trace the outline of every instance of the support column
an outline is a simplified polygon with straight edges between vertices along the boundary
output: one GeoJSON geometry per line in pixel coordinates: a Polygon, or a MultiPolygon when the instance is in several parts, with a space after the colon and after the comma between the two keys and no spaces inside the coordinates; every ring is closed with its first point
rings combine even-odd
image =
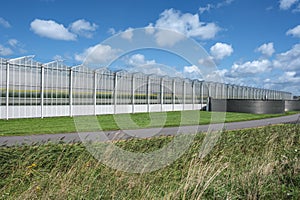
{"type": "Polygon", "coordinates": [[[134,107],[135,105],[135,81],[134,74],[132,74],[132,78],[131,85],[132,83],[131,87],[132,89],[131,94],[132,98],[131,96],[132,109],[132,113],[136,112],[135,111],[134,107]]]}
{"type": "Polygon", "coordinates": [[[185,110],[186,96],[186,91],[185,84],[185,80],[183,80],[183,96],[182,94],[183,98],[183,110],[185,110]]]}
{"type": "Polygon", "coordinates": [[[151,102],[150,95],[150,91],[151,87],[150,89],[151,80],[150,82],[150,76],[148,76],[147,79],[147,112],[150,112],[150,100],[151,102]]]}
{"type": "Polygon", "coordinates": [[[161,111],[163,111],[164,96],[164,85],[163,78],[161,78],[161,89],[160,91],[161,95],[160,93],[161,100],[160,98],[161,107],[161,111]]]}
{"type": "Polygon", "coordinates": [[[193,81],[192,84],[192,110],[196,109],[195,108],[195,81],[193,81]]]}
{"type": "Polygon", "coordinates": [[[9,110],[9,78],[10,80],[9,75],[10,66],[8,65],[10,65],[7,61],[6,66],[6,71],[7,69],[6,74],[6,118],[8,121],[9,117],[9,112],[8,114],[9,110]]]}
{"type": "Polygon", "coordinates": [[[202,110],[204,102],[203,103],[204,99],[204,96],[203,98],[204,92],[204,83],[202,80],[201,84],[201,88],[200,86],[201,90],[201,110],[202,110]]]}
{"type": "Polygon", "coordinates": [[[117,91],[117,85],[118,87],[117,80],[117,72],[115,72],[114,75],[114,93],[113,91],[114,97],[114,114],[116,114],[117,100],[117,94],[118,96],[117,91]]]}
{"type": "Polygon", "coordinates": [[[172,84],[172,110],[175,111],[176,96],[176,90],[175,83],[175,79],[173,79],[172,84]]]}
{"type": "Polygon", "coordinates": [[[40,94],[41,111],[41,118],[45,117],[44,116],[44,67],[43,65],[39,66],[41,67],[41,86],[40,91],[41,89],[40,94]]]}
{"type": "Polygon", "coordinates": [[[71,114],[69,114],[71,118],[73,115],[73,71],[74,70],[70,69],[69,74],[69,112],[71,114]]]}
{"type": "Polygon", "coordinates": [[[95,117],[97,113],[96,112],[97,98],[97,73],[98,72],[94,71],[94,75],[93,77],[94,81],[93,86],[94,90],[93,91],[93,98],[94,112],[95,117]]]}

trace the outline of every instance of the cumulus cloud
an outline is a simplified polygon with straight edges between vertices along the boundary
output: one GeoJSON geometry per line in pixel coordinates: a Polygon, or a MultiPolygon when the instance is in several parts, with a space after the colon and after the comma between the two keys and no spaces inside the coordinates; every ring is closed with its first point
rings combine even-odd
{"type": "Polygon", "coordinates": [[[269,60],[265,59],[261,60],[258,60],[250,61],[243,63],[240,64],[236,63],[233,64],[229,73],[231,74],[228,76],[237,77],[250,76],[254,76],[258,74],[267,72],[271,71],[272,64],[269,60]]]}
{"type": "Polygon", "coordinates": [[[193,65],[191,66],[185,66],[184,69],[184,73],[192,73],[201,74],[201,71],[197,66],[193,65]]]}
{"type": "Polygon", "coordinates": [[[270,56],[268,57],[272,56],[275,51],[274,46],[274,44],[272,43],[266,43],[262,45],[256,49],[256,51],[261,53],[266,56],[270,56]]]}
{"type": "Polygon", "coordinates": [[[232,45],[231,45],[224,43],[217,43],[211,47],[210,50],[211,55],[217,60],[221,60],[226,57],[231,55],[233,52],[233,50],[232,45]]]}
{"type": "MultiPolygon", "coordinates": [[[[215,38],[216,34],[222,29],[218,25],[212,22],[209,23],[200,21],[198,14],[183,13],[177,10],[171,8],[163,11],[158,18],[155,23],[149,23],[149,25],[145,27],[146,34],[154,34],[156,41],[159,46],[172,46],[186,37],[191,37],[195,39],[199,39],[206,40],[215,38]]],[[[133,36],[133,29],[128,27],[127,31],[121,32],[121,37],[128,40],[131,40],[133,36]]],[[[109,32],[116,33],[115,29],[110,29],[109,32]]]]}
{"type": "Polygon", "coordinates": [[[183,70],[183,74],[185,78],[202,80],[203,78],[202,73],[199,67],[195,65],[191,65],[193,66],[184,66],[183,70]]]}
{"type": "Polygon", "coordinates": [[[127,64],[131,66],[141,66],[150,64],[154,64],[157,62],[154,60],[146,60],[144,55],[140,54],[136,54],[132,55],[127,61],[127,64]]]}
{"type": "Polygon", "coordinates": [[[133,28],[129,27],[131,28],[126,29],[125,31],[121,33],[121,37],[128,40],[131,40],[133,36],[133,28]]]}
{"type": "Polygon", "coordinates": [[[154,29],[153,23],[151,23],[146,27],[145,28],[146,33],[151,35],[152,34],[155,32],[155,27],[154,29]]]}
{"type": "Polygon", "coordinates": [[[298,2],[298,0],[280,0],[279,3],[280,5],[279,6],[281,10],[287,10],[291,8],[292,6],[298,2]]]}
{"type": "Polygon", "coordinates": [[[98,44],[98,45],[90,47],[84,50],[84,52],[80,54],[75,54],[75,59],[76,61],[85,62],[85,64],[98,65],[105,65],[105,66],[111,62],[118,57],[118,56],[121,51],[122,50],[117,49],[113,49],[111,46],[107,45],[98,44]]]}
{"type": "MultiPolygon", "coordinates": [[[[205,80],[208,81],[217,82],[224,83],[228,81],[230,79],[226,77],[226,76],[228,72],[228,70],[226,69],[219,69],[221,70],[217,70],[213,71],[206,75],[205,80]]],[[[234,82],[235,84],[238,82],[234,82]]]]}
{"type": "Polygon", "coordinates": [[[78,35],[83,36],[88,38],[92,38],[93,34],[93,33],[97,28],[99,26],[94,23],[91,23],[83,19],[80,19],[74,22],[70,25],[70,30],[74,33],[78,35]]]}
{"type": "Polygon", "coordinates": [[[155,33],[155,35],[158,45],[163,46],[171,46],[180,41],[184,38],[184,36],[188,37],[192,37],[196,39],[201,39],[205,40],[214,38],[221,29],[214,23],[209,23],[201,22],[198,14],[185,13],[181,13],[180,11],[173,9],[168,9],[161,13],[159,18],[154,25],[150,24],[147,28],[148,28],[150,34],[154,32],[152,27],[161,29],[170,30],[168,31],[160,30],[155,33]],[[174,33],[173,34],[169,31],[173,31],[178,32],[178,34],[174,33]]]}
{"type": "Polygon", "coordinates": [[[13,51],[11,49],[0,44],[0,55],[3,56],[7,56],[13,54],[13,51]]]}
{"type": "Polygon", "coordinates": [[[176,31],[185,35],[188,37],[194,37],[202,39],[210,39],[214,38],[216,34],[220,31],[220,28],[214,23],[208,23],[200,22],[199,15],[197,14],[194,15],[189,13],[184,13],[184,14],[177,10],[171,9],[167,10],[166,10],[160,14],[160,18],[156,21],[156,23],[155,27],[160,28],[168,29],[176,31]]]}
{"type": "Polygon", "coordinates": [[[300,25],[299,25],[295,27],[291,29],[290,29],[285,33],[288,35],[290,35],[294,37],[300,37],[300,25]]]}
{"type": "Polygon", "coordinates": [[[32,31],[39,36],[57,40],[73,41],[77,39],[78,36],[82,36],[88,38],[92,38],[93,34],[96,30],[98,26],[94,23],[89,22],[83,19],[80,19],[70,24],[68,28],[63,25],[56,22],[52,20],[47,20],[35,19],[35,20],[31,22],[30,27],[31,31],[32,31]]]}
{"type": "MultiPolygon", "coordinates": [[[[155,60],[151,59],[146,59],[146,58],[142,53],[141,55],[140,53],[125,57],[123,60],[125,63],[126,67],[126,71],[128,71],[133,73],[140,72],[138,73],[150,74],[154,74],[160,76],[180,77],[182,77],[182,73],[178,71],[173,67],[166,65],[158,63],[155,60]]],[[[124,67],[119,67],[120,69],[124,69],[124,67]]]]}
{"type": "Polygon", "coordinates": [[[52,39],[58,40],[62,40],[69,41],[76,40],[77,36],[73,33],[72,33],[66,28],[62,24],[58,24],[58,23],[52,20],[45,20],[35,19],[35,20],[31,22],[30,27],[31,25],[31,30],[36,34],[42,37],[46,37],[52,39]]]}
{"type": "Polygon", "coordinates": [[[285,52],[278,54],[273,62],[275,67],[282,68],[280,69],[291,71],[297,70],[295,71],[300,71],[300,44],[296,44],[289,50],[285,52]]]}
{"type": "Polygon", "coordinates": [[[0,25],[6,28],[10,28],[11,27],[10,23],[6,20],[4,18],[0,17],[0,25]]]}
{"type": "Polygon", "coordinates": [[[184,39],[186,37],[182,34],[177,32],[169,31],[171,30],[166,30],[160,29],[155,35],[156,41],[159,46],[166,46],[171,47],[177,43],[178,42],[184,39]]]}
{"type": "Polygon", "coordinates": [[[214,58],[211,56],[210,56],[206,58],[202,58],[198,60],[198,64],[201,66],[208,67],[215,67],[216,65],[214,61],[214,58]]]}

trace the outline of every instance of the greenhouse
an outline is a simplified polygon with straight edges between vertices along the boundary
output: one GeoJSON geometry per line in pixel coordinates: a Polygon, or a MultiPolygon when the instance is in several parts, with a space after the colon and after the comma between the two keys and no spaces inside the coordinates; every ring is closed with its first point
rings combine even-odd
{"type": "Polygon", "coordinates": [[[292,94],[286,92],[234,85],[196,80],[185,79],[173,77],[152,75],[139,73],[131,73],[124,71],[113,72],[105,68],[94,70],[82,65],[71,67],[65,65],[60,61],[55,61],[48,63],[40,63],[35,61],[32,55],[8,60],[0,57],[0,90],[1,94],[0,105],[0,119],[38,117],[68,116],[83,115],[93,115],[123,113],[150,112],[192,110],[199,110],[206,106],[208,97],[219,99],[255,99],[288,100],[292,99],[292,94]]]}

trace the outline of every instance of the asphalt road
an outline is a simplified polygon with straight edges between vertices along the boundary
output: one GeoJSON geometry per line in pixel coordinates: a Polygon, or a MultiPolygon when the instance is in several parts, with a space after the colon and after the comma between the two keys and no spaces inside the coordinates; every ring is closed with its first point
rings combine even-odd
{"type": "Polygon", "coordinates": [[[251,128],[260,127],[277,124],[290,123],[299,123],[300,119],[300,114],[293,115],[274,118],[241,122],[237,122],[220,124],[203,125],[191,126],[176,127],[158,128],[154,128],[131,130],[108,131],[100,132],[74,133],[52,134],[33,135],[23,136],[0,136],[0,146],[30,145],[35,144],[41,144],[49,142],[56,143],[62,142],[67,143],[72,143],[84,141],[101,141],[124,140],[134,138],[147,138],[164,135],[188,134],[198,132],[207,132],[219,130],[238,130],[247,128],[251,128]]]}

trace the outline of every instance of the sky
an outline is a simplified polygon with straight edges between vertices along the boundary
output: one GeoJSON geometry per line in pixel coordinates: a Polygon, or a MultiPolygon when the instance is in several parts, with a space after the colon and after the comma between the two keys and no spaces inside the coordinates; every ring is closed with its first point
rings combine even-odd
{"type": "Polygon", "coordinates": [[[1,4],[0,23],[0,57],[8,59],[28,55],[35,55],[34,59],[40,62],[45,63],[55,60],[63,60],[66,65],[71,66],[79,65],[87,61],[87,57],[99,63],[102,67],[110,61],[115,60],[110,65],[111,70],[125,70],[140,69],[144,66],[142,72],[153,71],[162,75],[176,74],[191,78],[197,78],[207,80],[216,80],[217,76],[222,78],[223,82],[233,84],[279,90],[291,92],[295,95],[300,95],[300,0],[216,0],[212,1],[204,0],[86,0],[70,1],[66,0],[2,0],[1,4]],[[205,60],[201,52],[191,50],[183,51],[173,51],[181,42],[185,41],[186,49],[189,40],[198,44],[206,52],[205,60]],[[147,34],[136,37],[142,29],[151,32],[154,45],[152,49],[146,48],[142,49],[144,43],[140,40],[148,38],[147,34]],[[215,69],[209,74],[203,75],[203,68],[198,67],[206,61],[215,63],[215,69]],[[129,49],[125,54],[120,45],[112,43],[120,42],[124,38],[123,46],[139,43],[139,45],[130,47],[139,49],[129,49]],[[191,62],[186,58],[190,54],[201,54],[199,59],[191,62]],[[163,32],[163,30],[175,31],[177,34],[163,32]],[[95,55],[89,56],[92,51],[95,55]]]}

